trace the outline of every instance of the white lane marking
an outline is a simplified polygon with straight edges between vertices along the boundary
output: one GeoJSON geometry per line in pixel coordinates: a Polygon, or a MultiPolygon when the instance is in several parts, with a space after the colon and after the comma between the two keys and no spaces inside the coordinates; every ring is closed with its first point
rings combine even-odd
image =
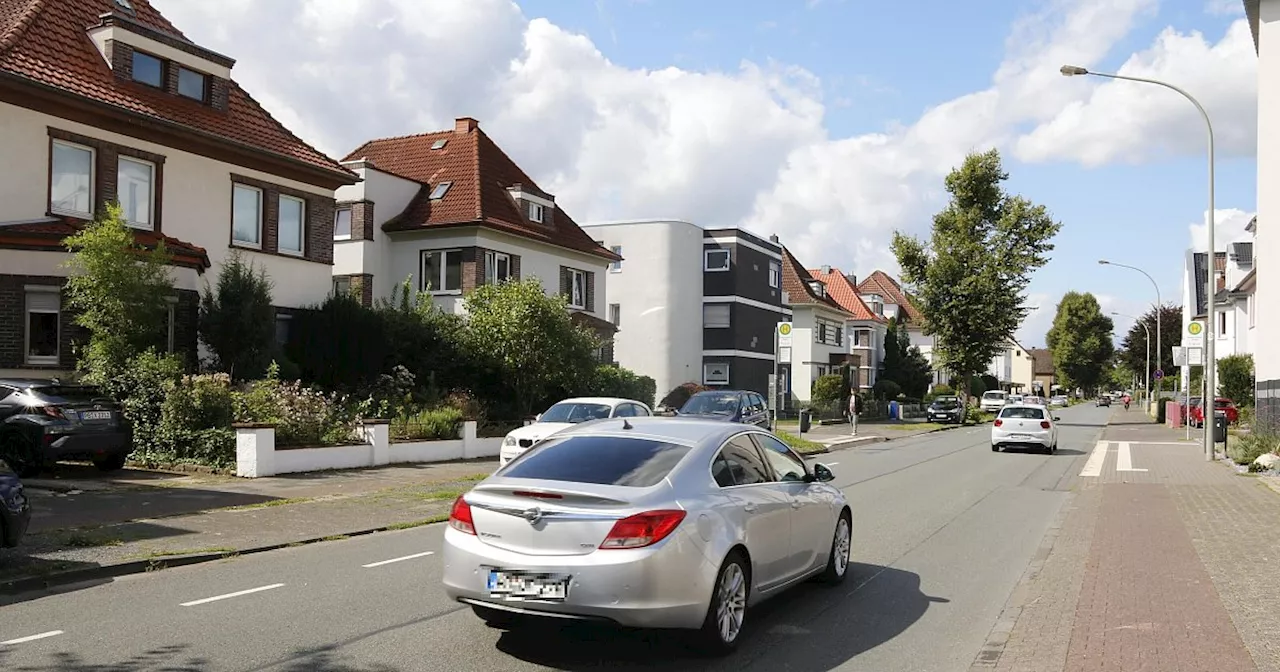
{"type": "Polygon", "coordinates": [[[1095,447],[1080,474],[1081,477],[1099,477],[1105,464],[1109,443],[1105,441],[1098,441],[1095,447]]]}
{"type": "Polygon", "coordinates": [[[194,606],[255,593],[282,587],[286,584],[278,583],[235,592],[187,602],[179,604],[184,607],[194,606]]]}
{"type": "Polygon", "coordinates": [[[1132,465],[1131,447],[1130,442],[1118,442],[1119,449],[1117,461],[1117,471],[1130,472],[1145,472],[1149,469],[1141,468],[1134,468],[1132,465]]]}
{"type": "Polygon", "coordinates": [[[435,552],[428,551],[410,555],[362,565],[363,568],[372,568],[394,563],[433,555],[435,552]]]}
{"type": "Polygon", "coordinates": [[[1168,442],[1141,442],[1143,441],[1129,442],[1133,445],[1160,446],[1200,446],[1200,443],[1197,439],[1192,441],[1168,442]]]}
{"type": "Polygon", "coordinates": [[[42,633],[0,642],[0,646],[13,645],[25,643],[59,635],[64,634],[64,631],[60,630],[55,630],[42,633]]]}

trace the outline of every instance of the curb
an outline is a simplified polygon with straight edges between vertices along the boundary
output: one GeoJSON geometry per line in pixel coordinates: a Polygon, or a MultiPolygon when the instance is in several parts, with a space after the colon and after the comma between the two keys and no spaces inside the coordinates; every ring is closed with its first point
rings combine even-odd
{"type": "MultiPolygon", "coordinates": [[[[211,562],[219,560],[336,540],[335,537],[348,538],[401,529],[413,529],[402,527],[404,523],[399,523],[335,534],[219,552],[179,555],[122,562],[60,572],[39,576],[0,581],[0,595],[12,596],[34,591],[99,579],[109,579],[123,576],[211,562]]],[[[420,525],[424,526],[445,522],[441,520],[420,525]]]]}
{"type": "Polygon", "coordinates": [[[822,450],[804,454],[806,456],[818,455],[855,448],[863,444],[871,444],[888,442],[959,429],[969,425],[953,425],[930,430],[909,436],[894,437],[888,436],[870,436],[853,441],[847,441],[828,446],[822,450]]]}

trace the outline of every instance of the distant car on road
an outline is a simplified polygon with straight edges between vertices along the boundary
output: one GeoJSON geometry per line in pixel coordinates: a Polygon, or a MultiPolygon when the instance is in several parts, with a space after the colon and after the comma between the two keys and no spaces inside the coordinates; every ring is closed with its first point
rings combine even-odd
{"type": "Polygon", "coordinates": [[[613,417],[635,417],[652,415],[651,409],[645,404],[635,400],[604,397],[584,397],[567,399],[555,404],[543,413],[537,416],[534,423],[513,430],[507,434],[500,449],[500,466],[506,464],[550,435],[579,423],[613,417]]]}
{"type": "Polygon", "coordinates": [[[1096,402],[1096,406],[1101,407],[1109,407],[1111,404],[1111,398],[1109,394],[1102,394],[1097,397],[1096,402]]]}
{"type": "MultiPolygon", "coordinates": [[[[1230,398],[1219,397],[1214,399],[1214,408],[1215,412],[1222,411],[1226,416],[1229,425],[1237,422],[1239,418],[1239,409],[1230,398]]],[[[1193,427],[1204,427],[1205,422],[1203,405],[1201,397],[1193,397],[1190,412],[1190,422],[1193,427]]]]}
{"type": "Polygon", "coordinates": [[[1063,395],[1056,395],[1058,396],[1051,397],[1049,401],[1049,406],[1054,407],[1065,407],[1069,405],[1069,400],[1067,396],[1063,395]]]}
{"type": "Polygon", "coordinates": [[[1008,400],[1006,392],[999,390],[992,390],[984,393],[980,401],[980,406],[983,411],[990,412],[996,412],[1006,404],[1008,400]]]}
{"type": "Polygon", "coordinates": [[[537,619],[602,621],[628,627],[697,630],[700,642],[719,654],[736,648],[749,608],[813,576],[835,585],[846,578],[851,545],[852,511],[842,491],[830,484],[835,475],[822,464],[811,465],[771,433],[748,425],[690,418],[640,417],[586,423],[561,431],[455,500],[443,539],[443,586],[449,598],[468,605],[491,626],[512,629],[537,619]]]}
{"type": "Polygon", "coordinates": [[[0,456],[19,477],[34,477],[47,464],[65,459],[89,459],[102,471],[113,471],[122,468],[132,447],[131,430],[117,403],[93,386],[60,383],[57,379],[0,378],[0,456]]]}
{"type": "Polygon", "coordinates": [[[706,390],[693,394],[678,412],[678,416],[721,420],[757,426],[766,429],[771,429],[770,414],[764,397],[756,392],[737,390],[706,390]]]}
{"type": "Polygon", "coordinates": [[[927,419],[932,422],[953,423],[961,423],[964,418],[964,410],[959,398],[955,396],[939,396],[931,403],[927,410],[927,419]]]}
{"type": "Polygon", "coordinates": [[[12,547],[18,545],[30,523],[31,509],[21,481],[10,465],[0,459],[0,547],[12,547]]]}
{"type": "Polygon", "coordinates": [[[991,432],[991,449],[997,452],[1010,447],[1024,447],[1037,449],[1050,455],[1058,449],[1058,429],[1055,423],[1060,419],[1052,416],[1048,408],[1041,405],[1022,404],[1005,406],[994,420],[991,432]]]}

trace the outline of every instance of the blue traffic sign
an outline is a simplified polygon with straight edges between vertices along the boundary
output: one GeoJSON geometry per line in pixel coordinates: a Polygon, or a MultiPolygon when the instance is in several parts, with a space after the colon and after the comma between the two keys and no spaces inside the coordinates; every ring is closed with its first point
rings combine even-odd
{"type": "Polygon", "coordinates": [[[1163,379],[1164,373],[1162,369],[1158,369],[1154,371],[1153,376],[1154,379],[1159,380],[1163,379]]]}

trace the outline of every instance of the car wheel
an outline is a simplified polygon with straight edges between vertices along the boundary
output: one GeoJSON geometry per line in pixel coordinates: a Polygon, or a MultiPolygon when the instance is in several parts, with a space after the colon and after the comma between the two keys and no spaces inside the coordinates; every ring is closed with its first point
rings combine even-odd
{"type": "Polygon", "coordinates": [[[93,463],[97,469],[104,472],[110,472],[122,469],[125,465],[127,456],[123,454],[94,459],[93,463]]]}
{"type": "Polygon", "coordinates": [[[34,444],[19,432],[15,430],[11,430],[0,433],[0,459],[4,459],[20,478],[31,478],[37,476],[42,469],[43,461],[34,444]]]}
{"type": "Polygon", "coordinates": [[[700,644],[709,654],[724,655],[730,653],[736,649],[744,623],[750,583],[748,566],[740,554],[735,551],[727,557],[717,575],[705,621],[699,635],[700,644]]]}
{"type": "Polygon", "coordinates": [[[490,627],[501,629],[511,629],[519,625],[522,620],[522,615],[517,613],[483,606],[472,605],[473,613],[482,620],[490,627]]]}
{"type": "Polygon", "coordinates": [[[1000,448],[998,444],[993,443],[991,446],[991,450],[994,452],[999,452],[1000,448]]]}
{"type": "Polygon", "coordinates": [[[831,585],[836,585],[844,581],[847,575],[851,545],[851,535],[852,531],[851,516],[847,509],[840,513],[833,535],[832,547],[827,566],[821,577],[822,582],[831,585]]]}

